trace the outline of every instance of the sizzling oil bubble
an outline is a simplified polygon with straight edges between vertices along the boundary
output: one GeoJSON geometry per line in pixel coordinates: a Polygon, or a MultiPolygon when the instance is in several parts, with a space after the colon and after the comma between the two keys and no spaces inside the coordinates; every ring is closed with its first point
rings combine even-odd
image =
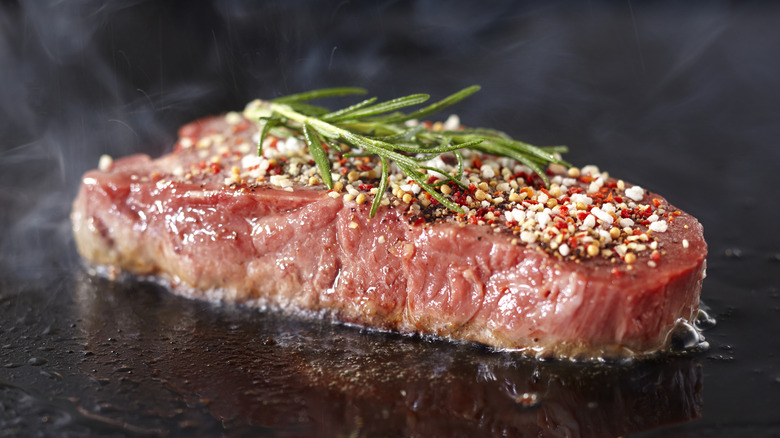
{"type": "Polygon", "coordinates": [[[706,342],[704,337],[696,326],[687,321],[680,321],[671,333],[670,350],[679,352],[703,349],[709,348],[709,344],[706,342]]]}
{"type": "Polygon", "coordinates": [[[695,327],[701,331],[706,330],[715,326],[718,322],[710,315],[709,315],[707,311],[703,309],[699,309],[695,322],[695,327]]]}
{"type": "Polygon", "coordinates": [[[670,341],[669,350],[675,352],[682,352],[701,351],[709,349],[709,344],[701,333],[715,326],[718,322],[707,312],[708,306],[702,302],[696,316],[693,322],[684,320],[680,320],[670,334],[670,341]]]}

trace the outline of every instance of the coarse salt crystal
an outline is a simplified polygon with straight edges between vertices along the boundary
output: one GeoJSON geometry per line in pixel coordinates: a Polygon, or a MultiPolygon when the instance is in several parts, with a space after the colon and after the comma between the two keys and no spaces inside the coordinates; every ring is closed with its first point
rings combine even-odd
{"type": "Polygon", "coordinates": [[[277,147],[284,152],[294,152],[299,150],[304,147],[304,143],[295,137],[292,136],[286,139],[286,141],[277,143],[277,147]]]}
{"type": "Polygon", "coordinates": [[[247,154],[242,157],[241,162],[242,167],[247,168],[255,166],[260,164],[263,159],[262,157],[252,154],[247,154]]]}
{"type": "Polygon", "coordinates": [[[599,208],[600,207],[596,207],[591,210],[591,214],[595,215],[599,220],[608,224],[612,224],[614,220],[612,216],[599,208]]]}
{"type": "Polygon", "coordinates": [[[634,225],[634,221],[632,219],[628,218],[621,218],[619,221],[620,228],[631,227],[634,225]]]}
{"type": "Polygon", "coordinates": [[[565,257],[566,256],[569,254],[570,250],[569,246],[565,243],[563,243],[563,244],[559,246],[558,250],[561,255],[565,257]]]}
{"type": "Polygon", "coordinates": [[[542,212],[536,215],[536,219],[540,226],[543,228],[550,222],[551,218],[548,212],[542,212]]]}
{"type": "Polygon", "coordinates": [[[580,193],[575,193],[577,194],[572,194],[570,198],[572,203],[577,204],[575,203],[581,202],[586,205],[591,205],[593,202],[592,198],[584,194],[580,193]]]}
{"type": "Polygon", "coordinates": [[[526,243],[534,243],[536,240],[536,236],[533,232],[527,231],[523,231],[520,235],[521,240],[526,243]]]}
{"type": "Polygon", "coordinates": [[[683,239],[682,244],[684,248],[688,248],[689,246],[689,241],[687,239],[683,239]]]}
{"type": "Polygon", "coordinates": [[[517,209],[513,209],[511,213],[514,220],[519,223],[523,223],[526,219],[526,215],[525,211],[517,209]]]}
{"type": "Polygon", "coordinates": [[[240,113],[234,112],[230,112],[226,114],[225,119],[226,122],[231,125],[235,125],[239,123],[243,120],[243,118],[240,113]]]}
{"type": "Polygon", "coordinates": [[[106,171],[110,169],[113,163],[113,158],[109,155],[105,154],[100,157],[98,166],[99,170],[104,171],[106,171]]]}
{"type": "Polygon", "coordinates": [[[213,138],[209,137],[202,137],[197,141],[196,146],[200,149],[206,149],[211,146],[213,142],[213,138]]]}
{"type": "Polygon", "coordinates": [[[581,168],[581,174],[586,175],[596,176],[600,173],[598,167],[594,165],[587,165],[581,168]]]}
{"type": "Polygon", "coordinates": [[[482,165],[480,169],[482,177],[486,179],[492,178],[496,175],[492,167],[488,165],[482,165]]]}
{"type": "Polygon", "coordinates": [[[649,228],[651,231],[658,232],[663,232],[667,231],[668,226],[666,221],[658,221],[650,224],[649,228]]]}
{"type": "Polygon", "coordinates": [[[454,114],[451,114],[444,123],[443,125],[443,129],[448,131],[452,131],[456,130],[460,127],[460,123],[461,123],[458,115],[454,114]]]}
{"type": "Polygon", "coordinates": [[[274,185],[286,188],[287,187],[291,187],[293,184],[291,180],[289,179],[287,175],[271,175],[270,180],[271,184],[274,185]]]}
{"type": "Polygon", "coordinates": [[[625,190],[625,192],[626,196],[635,201],[639,201],[643,198],[644,194],[644,189],[639,186],[633,186],[625,190]]]}
{"type": "Polygon", "coordinates": [[[580,228],[592,228],[595,226],[596,222],[595,218],[593,215],[589,214],[583,221],[582,227],[580,228]]]}
{"type": "Polygon", "coordinates": [[[653,214],[647,218],[648,221],[652,223],[658,221],[659,217],[657,214],[653,214]]]}
{"type": "Polygon", "coordinates": [[[445,163],[441,156],[437,156],[429,160],[421,163],[423,165],[445,171],[450,171],[453,167],[445,163]]]}

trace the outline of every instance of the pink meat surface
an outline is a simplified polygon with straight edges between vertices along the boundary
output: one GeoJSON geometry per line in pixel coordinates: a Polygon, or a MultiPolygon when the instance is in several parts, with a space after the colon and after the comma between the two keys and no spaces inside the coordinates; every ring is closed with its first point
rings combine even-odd
{"type": "MultiPolygon", "coordinates": [[[[562,357],[632,356],[652,353],[668,345],[670,331],[682,320],[692,320],[697,312],[707,249],[701,226],[694,217],[680,211],[666,232],[654,234],[663,257],[651,263],[648,255],[642,255],[630,266],[602,257],[574,261],[515,241],[489,227],[446,221],[410,221],[403,207],[383,206],[375,217],[369,218],[370,202],[362,204],[332,196],[323,186],[296,185],[287,189],[268,184],[242,188],[226,185],[222,174],[187,180],[176,168],[209,167],[201,151],[215,149],[217,145],[183,148],[209,135],[223,133],[232,145],[250,141],[256,129],[251,123],[227,124],[223,117],[205,119],[182,127],[175,152],[154,160],[144,155],[129,156],[85,174],[71,215],[78,250],[89,263],[168,281],[173,292],[192,297],[276,309],[324,314],[341,321],[384,330],[434,335],[538,354],[552,354],[562,357]]],[[[668,211],[674,210],[661,196],[646,192],[641,203],[659,202],[668,211]]]]}

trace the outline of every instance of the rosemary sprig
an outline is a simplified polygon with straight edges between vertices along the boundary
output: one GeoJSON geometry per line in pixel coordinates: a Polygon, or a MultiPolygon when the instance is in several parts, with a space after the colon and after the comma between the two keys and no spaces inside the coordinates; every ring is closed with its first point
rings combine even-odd
{"type": "Polygon", "coordinates": [[[494,155],[512,158],[529,167],[548,185],[545,169],[551,163],[567,164],[555,155],[567,151],[563,146],[542,148],[514,140],[503,132],[481,128],[475,128],[452,131],[430,131],[419,125],[410,128],[404,122],[425,117],[461,101],[479,90],[480,86],[471,86],[432,104],[407,114],[399,110],[426,102],[430,97],[425,94],[415,94],[378,103],[374,97],[336,111],[309,104],[311,100],[329,97],[364,94],[365,90],[358,88],[335,88],[316,90],[261,102],[251,115],[263,122],[258,150],[261,155],[263,139],[276,127],[283,127],[306,142],[325,185],[332,189],[331,165],[325,147],[347,147],[352,150],[344,156],[378,156],[382,164],[380,183],[370,211],[371,218],[376,214],[388,185],[390,164],[395,164],[403,173],[444,206],[456,212],[463,213],[461,208],[434,188],[451,181],[462,186],[463,158],[460,149],[471,149],[494,155]],[[423,162],[446,152],[453,152],[458,162],[458,170],[455,176],[435,168],[424,166],[423,162]],[[442,179],[433,184],[427,184],[427,176],[422,170],[440,174],[442,179]]]}

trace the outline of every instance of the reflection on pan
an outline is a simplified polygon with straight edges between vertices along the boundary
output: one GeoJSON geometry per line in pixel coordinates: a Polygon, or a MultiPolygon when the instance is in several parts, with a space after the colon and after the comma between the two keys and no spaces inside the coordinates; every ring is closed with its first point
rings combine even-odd
{"type": "Polygon", "coordinates": [[[666,358],[629,365],[586,365],[531,361],[506,353],[491,352],[476,346],[380,333],[366,333],[360,329],[239,308],[218,307],[174,297],[155,285],[130,281],[113,283],[101,278],[84,276],[77,280],[77,301],[88,354],[79,368],[104,387],[102,398],[116,392],[144,414],[135,418],[134,428],[149,425],[149,433],[166,433],[185,428],[200,430],[215,419],[221,423],[221,432],[229,435],[308,436],[314,433],[321,436],[618,436],[671,423],[689,421],[701,416],[701,366],[691,357],[666,358]],[[181,412],[181,402],[204,413],[200,419],[181,412]],[[168,425],[160,429],[160,417],[168,417],[168,425]]]}

